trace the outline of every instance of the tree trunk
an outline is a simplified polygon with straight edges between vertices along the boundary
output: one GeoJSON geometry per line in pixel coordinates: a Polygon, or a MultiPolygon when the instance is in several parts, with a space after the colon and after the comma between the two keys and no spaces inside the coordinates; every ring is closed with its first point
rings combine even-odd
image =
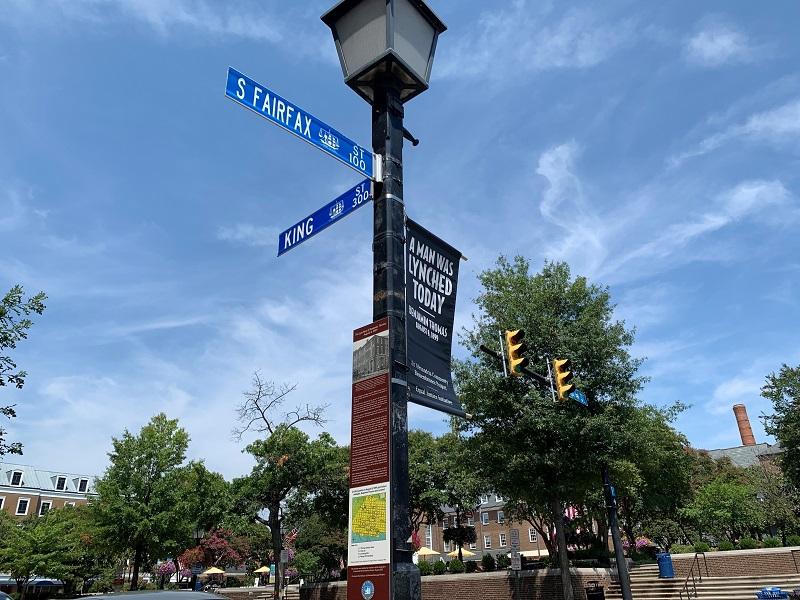
{"type": "MultiPolygon", "coordinates": [[[[563,510],[558,499],[555,498],[550,501],[553,518],[556,530],[559,563],[564,600],[574,600],[567,548],[563,518],[563,510]]],[[[551,568],[553,565],[551,560],[551,568]]]]}
{"type": "Polygon", "coordinates": [[[282,541],[280,529],[280,520],[279,513],[280,507],[278,502],[269,507],[269,524],[271,532],[273,552],[275,564],[275,579],[273,587],[273,596],[274,600],[278,600],[280,596],[280,588],[282,581],[282,565],[280,560],[280,556],[282,548],[282,541]]]}
{"type": "Polygon", "coordinates": [[[132,573],[131,578],[130,591],[136,591],[138,588],[138,579],[139,575],[140,565],[142,561],[142,551],[141,542],[137,542],[135,548],[134,561],[132,573]]]}

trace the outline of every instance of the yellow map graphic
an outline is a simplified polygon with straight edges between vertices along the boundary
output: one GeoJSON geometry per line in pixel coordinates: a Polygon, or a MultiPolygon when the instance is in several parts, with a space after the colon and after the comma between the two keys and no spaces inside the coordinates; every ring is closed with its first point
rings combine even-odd
{"type": "Polygon", "coordinates": [[[381,541],[386,540],[386,511],[387,505],[386,492],[352,498],[352,540],[357,543],[381,541]]]}

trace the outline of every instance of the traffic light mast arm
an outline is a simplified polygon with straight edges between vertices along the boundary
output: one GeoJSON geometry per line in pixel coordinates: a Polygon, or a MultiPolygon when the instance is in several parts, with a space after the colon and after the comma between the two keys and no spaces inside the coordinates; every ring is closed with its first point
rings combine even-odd
{"type": "MultiPolygon", "coordinates": [[[[526,367],[519,369],[525,374],[539,383],[545,386],[549,389],[550,387],[550,381],[526,367]]],[[[497,352],[481,344],[480,350],[493,357],[499,362],[501,366],[504,364],[504,358],[497,352]]]]}

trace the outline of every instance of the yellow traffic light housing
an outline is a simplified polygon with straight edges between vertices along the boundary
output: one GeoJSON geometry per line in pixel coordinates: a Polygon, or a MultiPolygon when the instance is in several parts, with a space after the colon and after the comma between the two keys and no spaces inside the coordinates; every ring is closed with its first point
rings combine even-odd
{"type": "Polygon", "coordinates": [[[567,359],[553,359],[553,367],[555,382],[555,387],[559,400],[566,400],[569,394],[575,390],[575,384],[569,382],[574,378],[571,369],[571,362],[567,359]]]}
{"type": "Polygon", "coordinates": [[[507,353],[506,358],[508,373],[513,376],[520,377],[523,375],[523,370],[529,363],[529,359],[523,355],[527,351],[527,347],[523,341],[525,333],[523,329],[517,330],[505,330],[505,337],[506,347],[507,353]]]}

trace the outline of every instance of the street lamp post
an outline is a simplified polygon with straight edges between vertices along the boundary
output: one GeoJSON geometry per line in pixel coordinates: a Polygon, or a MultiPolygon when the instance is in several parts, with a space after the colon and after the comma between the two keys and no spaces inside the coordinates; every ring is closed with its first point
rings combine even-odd
{"type": "Polygon", "coordinates": [[[375,182],[373,242],[373,320],[388,317],[390,341],[389,353],[391,417],[391,481],[390,485],[392,600],[417,600],[421,598],[420,573],[412,561],[413,550],[409,542],[412,532],[409,510],[406,357],[404,257],[405,225],[402,160],[404,103],[427,89],[438,35],[447,28],[423,0],[343,0],[322,16],[323,22],[331,28],[347,85],[372,106],[372,150],[383,157],[381,180],[375,182]]]}

